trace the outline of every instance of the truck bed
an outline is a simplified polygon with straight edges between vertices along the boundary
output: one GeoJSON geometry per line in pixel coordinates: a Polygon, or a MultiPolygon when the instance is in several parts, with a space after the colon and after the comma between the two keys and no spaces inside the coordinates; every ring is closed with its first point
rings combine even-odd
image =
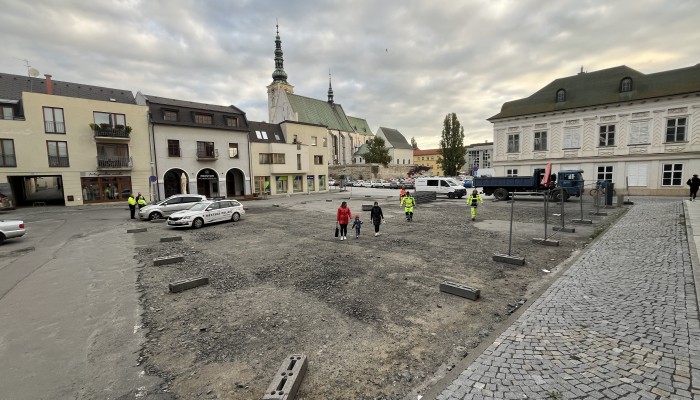
{"type": "Polygon", "coordinates": [[[478,177],[474,178],[474,187],[491,188],[524,188],[535,189],[538,185],[535,178],[530,176],[531,177],[478,177]]]}

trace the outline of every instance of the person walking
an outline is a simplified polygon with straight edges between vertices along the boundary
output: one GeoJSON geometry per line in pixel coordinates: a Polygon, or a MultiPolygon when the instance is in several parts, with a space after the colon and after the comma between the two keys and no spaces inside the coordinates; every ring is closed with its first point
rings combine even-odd
{"type": "Polygon", "coordinates": [[[690,188],[690,201],[695,201],[696,196],[699,188],[700,188],[700,178],[698,178],[698,174],[694,174],[692,178],[687,181],[687,184],[690,188]]]}
{"type": "Polygon", "coordinates": [[[135,219],[135,211],[137,202],[133,195],[133,194],[130,193],[128,198],[127,200],[129,207],[130,211],[130,215],[131,219],[135,219]]]}
{"type": "Polygon", "coordinates": [[[370,213],[370,219],[373,223],[375,232],[374,235],[375,237],[380,235],[379,230],[380,224],[384,222],[383,212],[380,206],[378,206],[378,202],[375,201],[370,213]]]}
{"type": "Polygon", "coordinates": [[[476,189],[475,188],[467,199],[467,204],[471,209],[471,219],[473,222],[476,218],[477,212],[477,207],[479,203],[483,204],[483,200],[476,189]]]}
{"type": "Polygon", "coordinates": [[[405,188],[405,185],[402,185],[402,187],[400,191],[400,201],[402,201],[404,197],[405,197],[407,192],[405,188]]]}
{"type": "Polygon", "coordinates": [[[346,201],[342,201],[341,206],[337,210],[337,215],[336,220],[340,227],[340,240],[346,240],[347,231],[347,227],[352,216],[351,212],[348,206],[346,201]]]}
{"type": "Polygon", "coordinates": [[[409,222],[412,222],[414,208],[416,204],[415,199],[411,196],[410,192],[407,192],[405,197],[403,197],[401,201],[401,205],[403,205],[405,209],[406,220],[409,222]]]}
{"type": "Polygon", "coordinates": [[[355,238],[358,239],[359,239],[361,228],[362,222],[360,219],[360,218],[359,214],[356,214],[353,223],[352,228],[354,229],[355,233],[355,238]]]}

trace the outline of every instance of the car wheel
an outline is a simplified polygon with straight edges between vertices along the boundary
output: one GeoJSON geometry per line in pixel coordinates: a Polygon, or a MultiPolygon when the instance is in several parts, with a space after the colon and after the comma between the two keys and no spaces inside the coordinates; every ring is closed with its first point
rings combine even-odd
{"type": "Polygon", "coordinates": [[[453,193],[448,193],[448,198],[450,199],[454,199],[454,197],[455,197],[453,193]]]}
{"type": "Polygon", "coordinates": [[[196,229],[197,229],[201,228],[204,224],[204,222],[202,218],[196,218],[193,222],[192,227],[196,229]]]}
{"type": "Polygon", "coordinates": [[[497,200],[502,201],[507,200],[509,196],[509,194],[507,190],[503,188],[499,188],[495,190],[493,195],[497,200]]]}
{"type": "Polygon", "coordinates": [[[148,219],[150,221],[157,219],[160,219],[164,216],[158,212],[153,212],[149,214],[148,219]]]}
{"type": "Polygon", "coordinates": [[[240,214],[238,212],[234,212],[231,218],[232,221],[235,222],[239,221],[240,219],[240,214]]]}
{"type": "Polygon", "coordinates": [[[0,244],[4,243],[6,239],[5,235],[1,233],[0,234],[0,244]]]}

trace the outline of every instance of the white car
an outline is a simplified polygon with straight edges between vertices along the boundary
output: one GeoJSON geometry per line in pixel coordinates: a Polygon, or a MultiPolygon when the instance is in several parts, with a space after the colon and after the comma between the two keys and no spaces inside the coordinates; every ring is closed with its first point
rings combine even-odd
{"type": "Polygon", "coordinates": [[[353,186],[356,187],[360,187],[364,186],[365,181],[363,180],[356,180],[358,181],[354,181],[353,186]]]}
{"type": "Polygon", "coordinates": [[[142,207],[138,211],[138,215],[141,220],[146,219],[150,220],[163,218],[168,216],[174,212],[189,209],[193,205],[201,201],[207,200],[205,196],[196,194],[185,194],[187,195],[177,194],[179,195],[174,195],[160,202],[142,207]]]}
{"type": "Polygon", "coordinates": [[[26,232],[24,222],[20,220],[0,220],[0,243],[3,243],[7,239],[19,237],[23,236],[26,232]]]}
{"type": "Polygon", "coordinates": [[[206,224],[223,221],[239,221],[242,215],[246,213],[242,204],[235,200],[221,200],[219,201],[204,201],[197,203],[188,210],[178,211],[170,215],[167,220],[167,225],[175,227],[191,227],[196,229],[200,228],[206,224]]]}

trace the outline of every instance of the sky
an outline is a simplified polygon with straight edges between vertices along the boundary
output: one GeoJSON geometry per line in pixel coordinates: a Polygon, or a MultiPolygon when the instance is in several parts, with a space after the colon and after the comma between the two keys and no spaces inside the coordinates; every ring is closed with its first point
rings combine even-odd
{"type": "Polygon", "coordinates": [[[396,128],[409,140],[414,137],[421,149],[438,148],[446,114],[455,113],[464,129],[465,145],[493,140],[492,124],[485,119],[498,113],[504,102],[527,97],[557,78],[624,65],[646,74],[700,64],[700,0],[443,0],[439,1],[411,0],[275,0],[1,0],[0,27],[0,73],[27,75],[26,63],[55,80],[115,88],[159,96],[241,108],[252,121],[268,121],[266,86],[272,82],[276,28],[279,23],[285,70],[296,94],[326,101],[330,70],[335,102],[341,104],[348,115],[366,119],[374,133],[380,127],[396,128]]]}

